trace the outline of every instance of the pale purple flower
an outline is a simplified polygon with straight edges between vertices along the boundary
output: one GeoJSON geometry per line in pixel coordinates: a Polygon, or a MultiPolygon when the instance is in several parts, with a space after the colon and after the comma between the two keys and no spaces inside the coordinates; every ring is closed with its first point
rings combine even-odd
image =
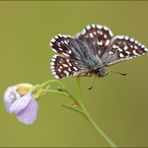
{"type": "Polygon", "coordinates": [[[17,117],[18,120],[23,123],[28,125],[34,123],[35,119],[36,120],[38,109],[38,103],[35,99],[31,91],[32,85],[27,83],[24,83],[9,87],[8,87],[4,94],[4,102],[7,112],[12,113],[14,113],[17,117]]]}

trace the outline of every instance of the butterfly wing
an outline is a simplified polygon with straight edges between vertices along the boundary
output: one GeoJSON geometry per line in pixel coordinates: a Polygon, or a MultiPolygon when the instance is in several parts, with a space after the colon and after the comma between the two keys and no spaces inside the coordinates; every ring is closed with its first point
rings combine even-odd
{"type": "Polygon", "coordinates": [[[73,38],[69,36],[63,35],[58,35],[51,39],[51,43],[50,43],[52,48],[58,55],[53,56],[52,60],[51,61],[51,70],[53,74],[56,78],[63,78],[68,77],[74,75],[80,75],[84,73],[89,71],[88,66],[87,68],[86,61],[87,61],[85,57],[89,57],[88,53],[89,54],[90,53],[88,48],[86,44],[80,40],[78,39],[73,38]]]}
{"type": "Polygon", "coordinates": [[[101,58],[104,63],[106,63],[106,66],[108,66],[116,63],[119,62],[126,60],[132,59],[134,57],[140,56],[146,53],[147,51],[148,53],[148,49],[143,45],[136,40],[128,36],[115,36],[112,40],[110,45],[106,51],[103,55],[102,58],[101,58]]]}
{"type": "Polygon", "coordinates": [[[74,55],[71,50],[70,47],[70,41],[72,38],[71,36],[58,34],[59,35],[57,35],[51,39],[50,43],[50,47],[51,46],[53,51],[66,57],[73,58],[74,56],[74,55]]]}
{"type": "Polygon", "coordinates": [[[92,24],[93,25],[87,25],[81,32],[76,35],[78,39],[82,40],[83,41],[89,46],[92,51],[93,49],[94,54],[99,56],[100,57],[101,57],[108,47],[111,41],[113,35],[111,31],[108,27],[100,25],[96,25],[92,24]]]}

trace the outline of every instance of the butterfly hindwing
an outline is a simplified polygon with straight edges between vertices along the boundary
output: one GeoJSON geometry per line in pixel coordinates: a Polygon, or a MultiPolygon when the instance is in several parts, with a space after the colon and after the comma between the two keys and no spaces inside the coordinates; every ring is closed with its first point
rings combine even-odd
{"type": "Polygon", "coordinates": [[[54,55],[51,60],[50,66],[52,73],[55,77],[56,78],[62,79],[63,78],[69,77],[75,75],[79,75],[82,71],[79,67],[77,62],[65,57],[58,55],[54,55]]]}

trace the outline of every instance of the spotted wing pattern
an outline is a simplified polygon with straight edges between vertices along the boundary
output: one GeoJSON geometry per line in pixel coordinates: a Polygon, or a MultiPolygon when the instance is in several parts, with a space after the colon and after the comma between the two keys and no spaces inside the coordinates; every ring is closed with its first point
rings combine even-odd
{"type": "Polygon", "coordinates": [[[50,46],[51,46],[53,51],[55,51],[55,52],[67,57],[74,57],[75,56],[70,49],[70,47],[69,43],[72,38],[71,36],[58,34],[59,35],[57,35],[53,38],[51,39],[50,46]]]}
{"type": "Polygon", "coordinates": [[[57,54],[58,55],[53,56],[51,63],[51,70],[53,74],[56,78],[63,78],[75,75],[85,75],[85,72],[89,71],[88,66],[83,59],[84,59],[84,56],[87,57],[89,56],[86,56],[93,53],[88,51],[90,51],[87,45],[83,41],[79,40],[79,39],[64,35],[58,35],[51,39],[51,40],[50,44],[53,49],[57,54]]]}
{"type": "Polygon", "coordinates": [[[81,32],[77,34],[77,38],[78,38],[83,41],[87,43],[90,48],[90,50],[93,50],[94,52],[94,54],[98,54],[100,58],[104,52],[105,52],[109,45],[111,41],[113,35],[111,31],[108,27],[100,25],[96,25],[92,24],[93,25],[87,25],[81,32]]]}
{"type": "Polygon", "coordinates": [[[51,60],[50,66],[52,73],[55,77],[56,78],[61,78],[59,79],[65,78],[71,76],[75,76],[83,73],[87,71],[84,69],[80,69],[78,65],[78,62],[75,61],[71,59],[58,55],[54,55],[51,60]]]}
{"type": "Polygon", "coordinates": [[[148,53],[148,49],[143,45],[136,40],[128,36],[115,36],[117,37],[113,38],[112,43],[111,43],[109,48],[107,50],[102,57],[102,60],[106,62],[104,63],[107,63],[107,65],[111,65],[121,61],[132,59],[134,57],[140,56],[146,53],[147,51],[148,53]]]}
{"type": "Polygon", "coordinates": [[[57,54],[53,56],[50,64],[51,70],[53,74],[56,78],[65,78],[71,76],[79,76],[86,75],[91,73],[95,70],[93,65],[92,63],[96,64],[97,67],[100,63],[104,66],[109,66],[118,62],[130,59],[134,57],[140,56],[148,52],[148,49],[143,45],[136,40],[128,36],[117,36],[113,37],[113,35],[110,29],[104,26],[91,24],[93,25],[88,25],[81,31],[83,32],[78,33],[76,37],[66,36],[68,35],[62,35],[60,34],[51,39],[51,40],[50,44],[52,48],[57,54]]]}

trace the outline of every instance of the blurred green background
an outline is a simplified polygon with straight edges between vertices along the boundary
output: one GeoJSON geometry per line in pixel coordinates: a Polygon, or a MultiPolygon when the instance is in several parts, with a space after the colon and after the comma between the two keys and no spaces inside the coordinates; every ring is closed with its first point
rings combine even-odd
{"type": "MultiPolygon", "coordinates": [[[[21,2],[0,2],[0,65],[1,69],[0,76],[0,92],[1,100],[3,97],[3,93],[8,86],[21,82],[40,83],[53,78],[49,69],[49,62],[53,54],[49,46],[49,40],[55,35],[59,33],[73,35],[82,30],[85,25],[93,23],[105,25],[111,28],[115,35],[120,34],[130,35],[148,47],[148,21],[147,17],[148,11],[148,2],[113,2],[109,1],[101,2],[62,2],[58,1],[54,2],[39,2],[41,1],[31,2],[23,1],[21,2]]],[[[127,147],[132,146],[148,146],[148,78],[148,55],[147,55],[109,67],[111,70],[128,73],[128,76],[124,77],[111,73],[105,78],[96,80],[94,89],[90,91],[87,90],[92,82],[93,78],[81,78],[83,88],[84,98],[84,103],[90,113],[96,122],[113,141],[119,146],[127,147]]],[[[88,147],[109,146],[104,140],[90,125],[81,115],[61,107],[62,104],[70,103],[68,99],[64,97],[52,94],[48,94],[39,101],[39,109],[37,121],[32,126],[26,126],[17,121],[15,115],[10,115],[6,112],[2,101],[0,103],[0,146],[61,146],[88,147]]],[[[74,78],[69,78],[61,81],[71,89],[73,94],[76,94],[74,78]]]]}

